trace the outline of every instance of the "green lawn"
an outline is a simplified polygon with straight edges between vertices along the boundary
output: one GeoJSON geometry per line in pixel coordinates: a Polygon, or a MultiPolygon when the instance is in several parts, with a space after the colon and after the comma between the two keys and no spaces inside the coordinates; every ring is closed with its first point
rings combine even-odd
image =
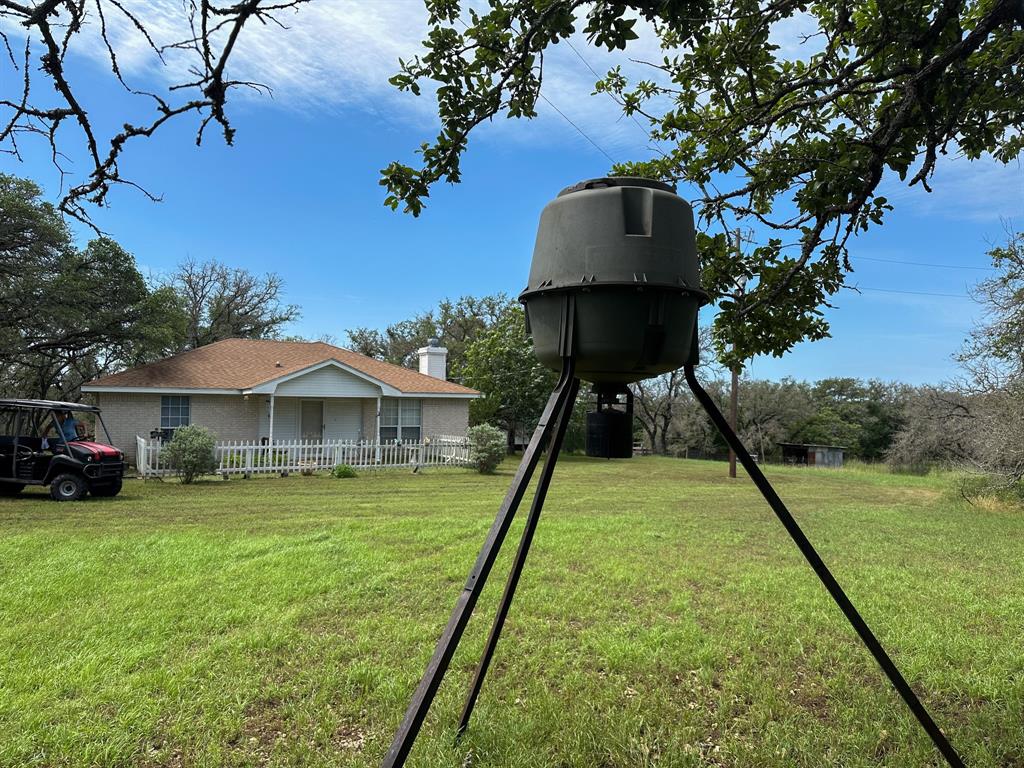
{"type": "MultiPolygon", "coordinates": [[[[0,766],[378,766],[511,478],[512,464],[492,478],[460,470],[366,474],[351,480],[311,477],[217,480],[191,486],[132,480],[118,499],[55,504],[36,491],[0,501],[0,766]]],[[[620,462],[569,459],[559,466],[524,579],[466,739],[452,747],[454,726],[521,528],[516,524],[408,764],[425,767],[612,768],[643,766],[939,766],[937,755],[747,479],[727,481],[723,464],[655,458],[620,462]]],[[[969,766],[1024,766],[1024,511],[996,505],[969,506],[953,493],[951,478],[771,468],[769,477],[969,766]]]]}

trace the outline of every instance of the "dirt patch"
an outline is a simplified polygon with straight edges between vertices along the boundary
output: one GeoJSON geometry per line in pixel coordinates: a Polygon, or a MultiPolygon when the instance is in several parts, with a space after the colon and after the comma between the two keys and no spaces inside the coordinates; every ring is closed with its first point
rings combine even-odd
{"type": "Polygon", "coordinates": [[[142,759],[139,763],[140,768],[185,768],[189,765],[180,751],[176,749],[167,751],[166,752],[161,749],[151,749],[142,759]]]}
{"type": "Polygon", "coordinates": [[[827,693],[819,687],[804,680],[802,674],[798,680],[788,692],[798,706],[812,715],[819,721],[827,723],[832,721],[833,714],[827,693]]]}
{"type": "Polygon", "coordinates": [[[144,742],[141,749],[142,753],[138,761],[139,768],[186,768],[189,764],[179,748],[173,745],[173,741],[169,733],[169,726],[166,716],[162,716],[157,723],[157,728],[153,736],[144,742]]]}
{"type": "MultiPolygon", "coordinates": [[[[242,729],[232,742],[232,746],[253,757],[258,765],[267,766],[280,763],[282,750],[289,749],[289,743],[295,739],[303,738],[297,729],[296,724],[285,712],[285,703],[275,699],[268,699],[253,703],[246,709],[242,729]]],[[[332,752],[336,755],[354,754],[362,752],[370,740],[368,732],[361,724],[342,719],[332,732],[319,731],[319,737],[312,732],[317,728],[306,731],[310,748],[332,752]]],[[[336,716],[331,708],[332,720],[336,716]]]]}
{"type": "Polygon", "coordinates": [[[363,729],[356,725],[349,723],[341,723],[335,731],[332,737],[332,743],[338,749],[345,752],[361,752],[367,741],[367,734],[363,729]]]}
{"type": "Polygon", "coordinates": [[[231,742],[232,746],[240,749],[254,756],[259,765],[270,765],[275,752],[288,738],[289,724],[281,710],[282,704],[278,699],[268,699],[255,702],[246,707],[242,729],[231,742]]]}

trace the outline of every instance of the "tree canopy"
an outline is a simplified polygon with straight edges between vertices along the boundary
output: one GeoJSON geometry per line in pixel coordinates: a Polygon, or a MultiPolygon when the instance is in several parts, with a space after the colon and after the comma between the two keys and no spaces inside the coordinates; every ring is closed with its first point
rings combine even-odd
{"type": "Polygon", "coordinates": [[[0,335],[0,386],[7,394],[72,397],[81,382],[123,366],[144,362],[172,347],[182,326],[173,295],[150,290],[137,268],[133,257],[110,238],[96,238],[81,249],[75,247],[71,233],[54,207],[41,199],[41,190],[30,181],[0,174],[0,302],[5,320],[0,335]]]}
{"type": "Polygon", "coordinates": [[[973,329],[957,357],[970,374],[974,389],[986,391],[1001,387],[1016,386],[1024,390],[1024,232],[1010,231],[1005,244],[994,247],[988,252],[997,274],[978,283],[973,289],[972,296],[983,307],[984,317],[973,329]]]}
{"type": "Polygon", "coordinates": [[[0,326],[0,394],[73,399],[84,381],[228,337],[262,338],[278,336],[283,326],[298,316],[297,308],[281,303],[282,280],[275,275],[259,276],[212,261],[201,264],[186,260],[167,280],[149,283],[138,270],[134,257],[110,237],[97,237],[80,249],[57,208],[43,199],[40,188],[30,181],[0,173],[0,310],[5,321],[0,326]]]}
{"type": "Polygon", "coordinates": [[[356,352],[402,366],[415,369],[418,365],[416,351],[427,345],[428,339],[437,338],[442,346],[448,349],[448,379],[464,384],[467,351],[480,335],[489,329],[505,315],[513,302],[504,293],[481,297],[463,296],[457,300],[443,299],[437,309],[418,313],[412,317],[389,325],[383,330],[361,327],[348,330],[349,346],[356,352]]]}
{"type": "MultiPolygon", "coordinates": [[[[744,377],[739,388],[737,432],[750,449],[764,459],[779,458],[778,442],[790,442],[841,445],[847,449],[846,456],[875,461],[885,458],[898,432],[905,427],[907,405],[916,395],[914,388],[902,384],[844,378],[830,378],[811,383],[785,378],[778,382],[744,377]]],[[[692,452],[707,456],[725,456],[727,447],[676,372],[634,385],[637,421],[648,444],[654,452],[663,454],[692,452]]],[[[728,406],[728,383],[726,377],[712,377],[705,387],[723,410],[728,406]]]]}
{"type": "Polygon", "coordinates": [[[461,160],[473,130],[495,116],[534,118],[542,85],[545,52],[579,30],[594,47],[629,50],[640,18],[653,25],[664,55],[649,64],[650,76],[631,83],[619,68],[597,81],[595,91],[613,94],[627,115],[645,119],[652,138],[669,148],[662,154],[612,166],[611,173],[649,176],[680,184],[683,194],[692,194],[702,227],[703,282],[721,309],[714,326],[716,344],[725,363],[739,363],[757,354],[781,355],[800,340],[829,334],[823,310],[851,270],[846,251],[851,237],[883,222],[893,205],[877,191],[887,177],[928,189],[941,155],[950,153],[976,159],[988,155],[1005,164],[1018,157],[1024,142],[1023,4],[1018,0],[883,0],[873,3],[729,0],[492,0],[484,12],[456,0],[430,0],[425,54],[404,61],[391,83],[414,94],[433,86],[442,127],[434,140],[421,146],[419,167],[392,162],[381,175],[389,205],[419,215],[434,183],[461,180],[461,160]],[[739,256],[728,247],[725,234],[739,221],[755,225],[767,234],[762,244],[739,256]],[[812,29],[794,51],[781,49],[773,35],[795,20],[812,29]],[[741,276],[750,279],[742,302],[735,286],[741,276]]]}
{"type": "Polygon", "coordinates": [[[556,374],[539,363],[534,354],[532,341],[525,332],[525,313],[519,304],[509,304],[498,319],[467,348],[463,383],[480,391],[483,397],[470,403],[470,418],[473,423],[491,423],[502,427],[513,441],[519,433],[529,434],[535,426],[555,384],[556,374]]]}
{"type": "Polygon", "coordinates": [[[260,276],[243,268],[231,267],[216,260],[201,262],[189,259],[179,265],[162,284],[174,295],[185,317],[185,332],[179,350],[195,348],[228,338],[274,338],[280,335],[282,328],[300,317],[300,310],[296,305],[284,304],[282,300],[284,281],[278,274],[270,273],[260,276]]]}

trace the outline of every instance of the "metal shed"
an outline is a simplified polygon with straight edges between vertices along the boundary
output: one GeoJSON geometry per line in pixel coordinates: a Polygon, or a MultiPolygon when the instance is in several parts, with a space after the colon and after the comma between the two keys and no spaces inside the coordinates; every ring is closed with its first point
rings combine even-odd
{"type": "Polygon", "coordinates": [[[830,445],[786,443],[778,443],[782,451],[783,463],[788,464],[832,468],[842,468],[846,447],[830,445]]]}

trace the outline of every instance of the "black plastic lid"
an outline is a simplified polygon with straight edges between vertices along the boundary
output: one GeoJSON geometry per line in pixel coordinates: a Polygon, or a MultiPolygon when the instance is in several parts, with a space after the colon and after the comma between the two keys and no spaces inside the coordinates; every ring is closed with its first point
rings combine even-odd
{"type": "Polygon", "coordinates": [[[580,191],[612,187],[643,187],[656,189],[672,193],[676,192],[675,187],[665,182],[647,178],[622,176],[623,177],[604,177],[586,180],[565,188],[557,196],[561,197],[580,191]]]}

